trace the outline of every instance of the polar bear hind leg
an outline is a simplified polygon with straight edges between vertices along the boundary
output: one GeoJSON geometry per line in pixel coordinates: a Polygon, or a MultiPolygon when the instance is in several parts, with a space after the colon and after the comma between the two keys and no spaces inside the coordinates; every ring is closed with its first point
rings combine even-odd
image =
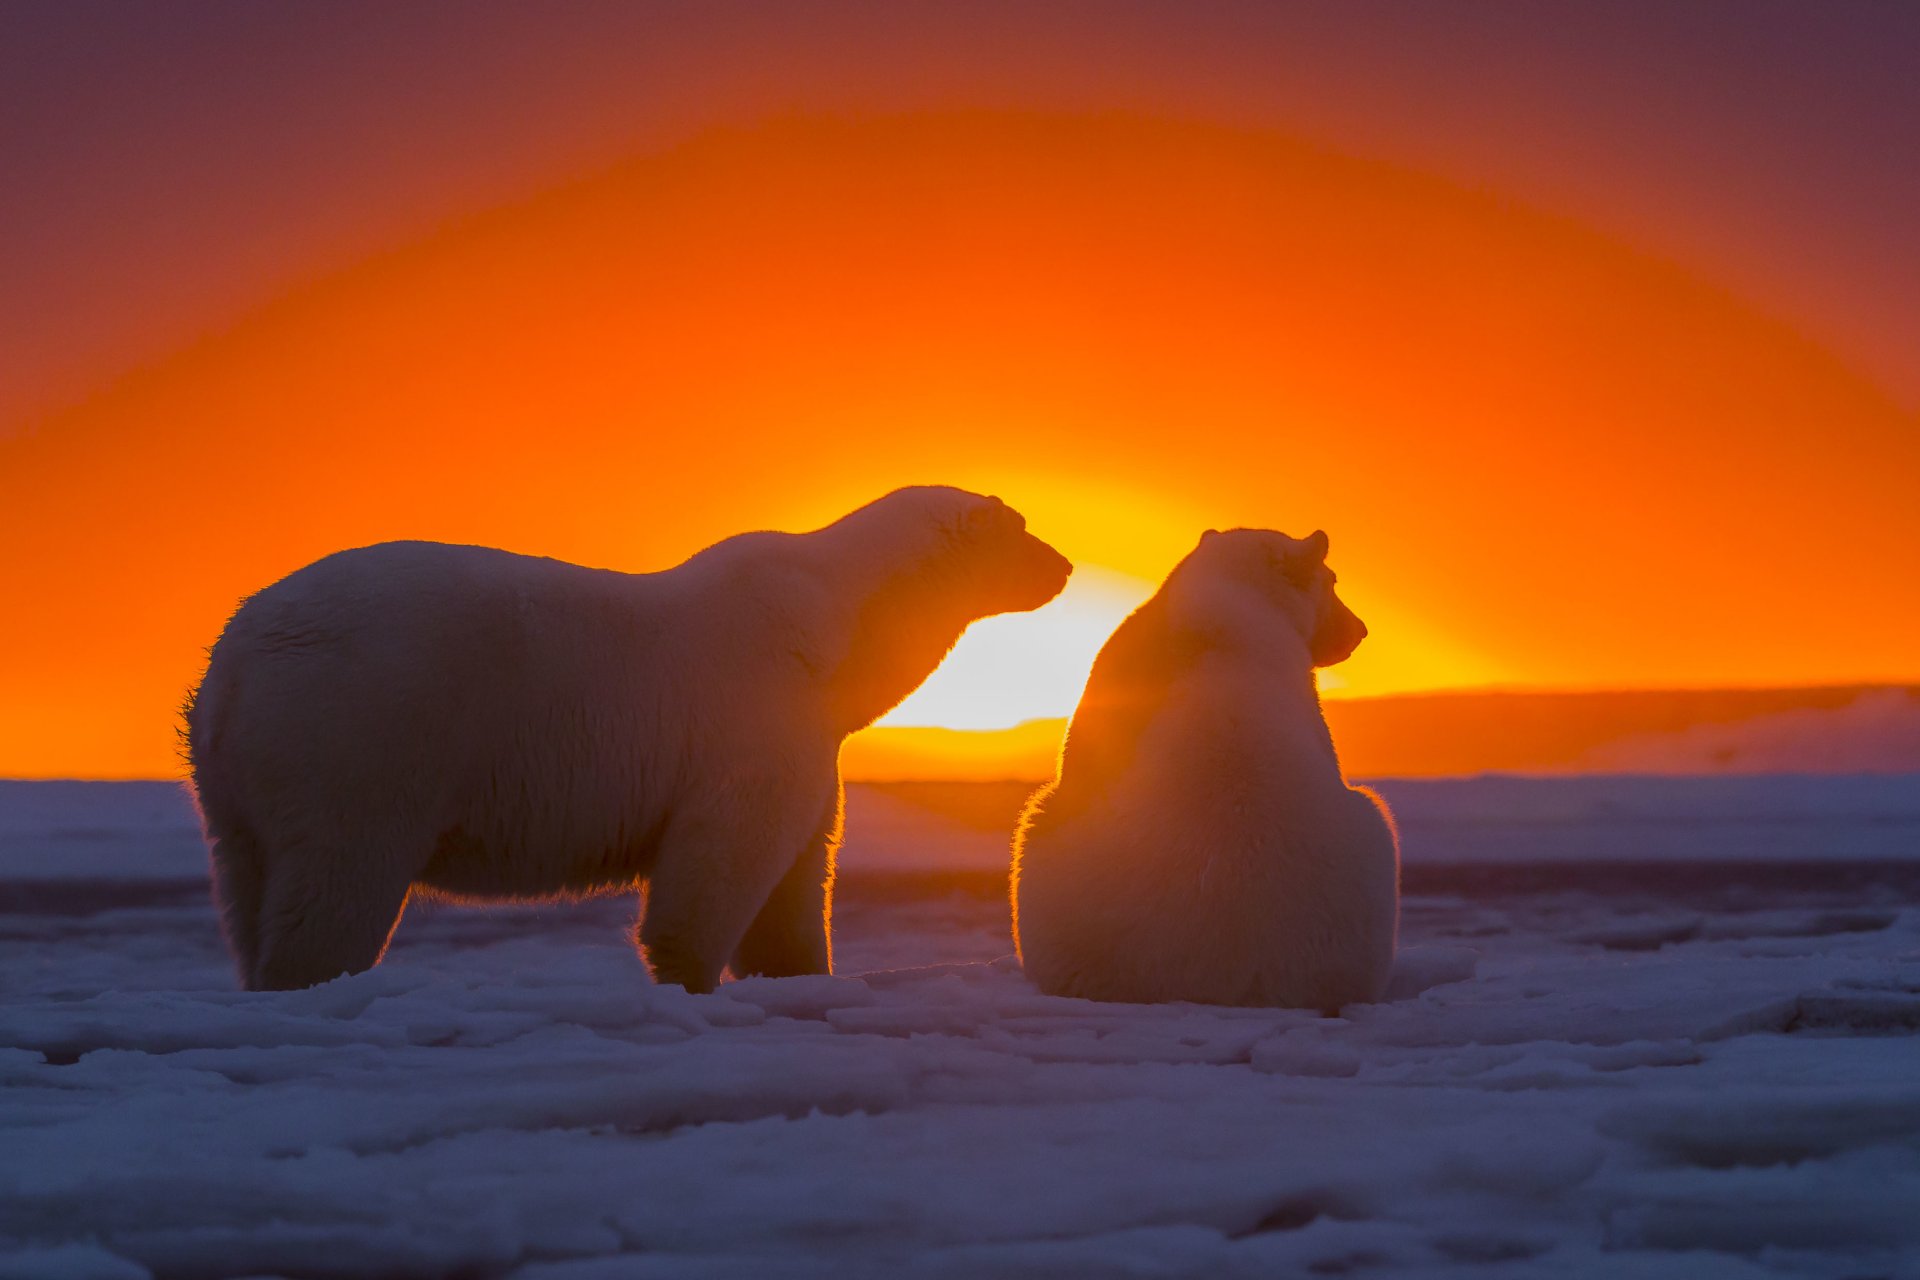
{"type": "Polygon", "coordinates": [[[209,820],[210,853],[216,900],[226,937],[243,985],[250,985],[259,952],[258,930],[264,884],[263,853],[251,832],[237,825],[214,831],[209,820]]]}
{"type": "Polygon", "coordinates": [[[353,840],[337,833],[276,848],[267,866],[258,920],[256,953],[245,985],[254,990],[287,990],[304,988],[376,966],[403,912],[411,885],[411,869],[424,860],[418,840],[398,839],[390,831],[353,840]]]}

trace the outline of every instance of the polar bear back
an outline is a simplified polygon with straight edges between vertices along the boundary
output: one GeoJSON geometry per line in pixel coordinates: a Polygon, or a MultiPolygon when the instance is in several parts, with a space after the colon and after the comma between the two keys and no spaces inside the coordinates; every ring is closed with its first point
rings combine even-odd
{"type": "MultiPolygon", "coordinates": [[[[555,851],[610,848],[622,841],[622,823],[677,773],[666,746],[626,728],[635,718],[672,720],[672,705],[700,669],[682,654],[692,636],[674,622],[683,592],[667,575],[626,575],[478,547],[402,541],[337,553],[292,574],[244,603],[223,635],[189,718],[201,797],[267,834],[300,818],[282,810],[308,803],[313,777],[327,776],[330,794],[360,797],[370,811],[414,813],[429,841],[447,833],[531,861],[555,851]],[[516,806],[488,802],[502,790],[533,798],[516,806]],[[658,677],[669,669],[683,675],[670,683],[658,677]]],[[[490,868],[488,888],[508,892],[553,882],[560,868],[490,868]]]]}
{"type": "Polygon", "coordinates": [[[1136,729],[1111,768],[1077,782],[1067,769],[1053,790],[1037,796],[1017,846],[1017,928],[1023,964],[1043,991],[1096,998],[1148,1002],[1174,1000],[1327,1008],[1378,997],[1391,967],[1397,918],[1397,846],[1390,820],[1371,793],[1345,785],[1308,685],[1270,673],[1240,654],[1215,653],[1174,673],[1136,729]]]}
{"type": "Polygon", "coordinates": [[[613,671],[643,665],[668,638],[660,624],[665,583],[485,548],[399,541],[329,555],[253,596],[236,613],[214,654],[205,694],[289,701],[288,714],[305,717],[307,733],[325,733],[353,715],[360,704],[377,705],[379,714],[438,741],[479,727],[496,728],[563,694],[587,675],[604,682],[610,650],[624,650],[626,660],[613,671]],[[223,688],[227,678],[245,681],[245,689],[223,688]]]}

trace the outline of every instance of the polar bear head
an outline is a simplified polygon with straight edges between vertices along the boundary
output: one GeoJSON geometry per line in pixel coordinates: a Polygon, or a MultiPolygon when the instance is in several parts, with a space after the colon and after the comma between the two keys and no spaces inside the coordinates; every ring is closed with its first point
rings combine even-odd
{"type": "Polygon", "coordinates": [[[940,524],[953,555],[946,561],[965,609],[975,618],[1036,609],[1054,599],[1064,588],[1072,572],[1071,562],[1047,543],[1026,530],[1026,519],[998,497],[976,495],[960,490],[950,490],[950,512],[940,524]]]}
{"type": "Polygon", "coordinates": [[[1279,617],[1304,646],[1312,667],[1330,666],[1348,658],[1367,635],[1367,627],[1335,593],[1336,576],[1326,563],[1330,540],[1319,530],[1300,540],[1272,530],[1236,529],[1223,532],[1210,529],[1174,574],[1183,580],[1185,603],[1196,617],[1244,616],[1249,611],[1279,617]]]}
{"type": "Polygon", "coordinates": [[[917,486],[896,490],[845,517],[827,530],[884,563],[887,587],[877,605],[923,610],[974,620],[1001,613],[1031,611],[1052,600],[1065,586],[1073,565],[1045,542],[1027,531],[1025,518],[1000,499],[945,486],[917,486]]]}
{"type": "Polygon", "coordinates": [[[855,613],[843,660],[831,664],[845,697],[850,724],[867,724],[911,693],[936,667],[969,624],[984,617],[1039,608],[1063,591],[1073,566],[1065,557],[1027,530],[1024,518],[1000,499],[941,485],[899,489],[855,511],[820,532],[822,550],[846,570],[855,613]]]}

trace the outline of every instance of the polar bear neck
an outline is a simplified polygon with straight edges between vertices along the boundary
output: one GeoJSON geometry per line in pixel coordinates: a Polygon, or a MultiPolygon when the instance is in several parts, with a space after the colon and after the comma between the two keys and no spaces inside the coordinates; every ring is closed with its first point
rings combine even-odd
{"type": "MultiPolygon", "coordinates": [[[[900,702],[926,679],[973,620],[995,610],[976,608],[978,591],[968,578],[965,548],[939,523],[903,521],[869,508],[823,529],[801,534],[760,532],[738,535],[713,545],[667,573],[683,592],[680,602],[697,617],[721,620],[720,628],[701,631],[709,646],[760,645],[764,656],[791,660],[808,689],[802,699],[819,708],[834,731],[844,736],[867,726],[900,702]],[[772,628],[739,626],[742,609],[760,615],[772,628]]],[[[653,575],[635,575],[636,591],[653,591],[653,575]]]]}
{"type": "Polygon", "coordinates": [[[851,638],[830,682],[836,717],[849,733],[867,726],[908,697],[945,658],[975,616],[955,600],[949,573],[931,573],[923,566],[882,576],[862,596],[854,615],[851,638]]]}
{"type": "Polygon", "coordinates": [[[981,616],[967,588],[960,549],[938,529],[887,522],[892,527],[876,531],[851,518],[816,534],[824,576],[832,582],[843,609],[844,643],[837,644],[825,665],[831,713],[843,732],[850,733],[867,726],[909,696],[943,660],[969,624],[981,616]]]}

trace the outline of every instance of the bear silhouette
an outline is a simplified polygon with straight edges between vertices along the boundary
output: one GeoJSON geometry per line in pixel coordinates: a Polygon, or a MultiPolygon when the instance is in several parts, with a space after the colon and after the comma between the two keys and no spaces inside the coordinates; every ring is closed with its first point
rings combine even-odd
{"type": "Polygon", "coordinates": [[[973,620],[1042,606],[1062,589],[1072,567],[1001,501],[942,486],[900,489],[814,533],[753,532],[727,539],[662,573],[627,574],[477,547],[402,541],[340,552],[301,569],[244,601],[223,630],[186,714],[188,754],[226,932],[243,985],[257,990],[302,987],[375,966],[414,890],[469,900],[534,899],[645,887],[639,938],[656,981],[709,991],[729,964],[737,975],[830,972],[831,880],[843,806],[837,756],[843,739],[894,706],[924,680],[973,620]]]}
{"type": "Polygon", "coordinates": [[[1069,727],[1056,778],[1032,797],[1014,839],[1012,889],[1017,944],[1027,976],[1046,993],[1116,1001],[1271,1005],[1329,1009],[1379,998],[1392,968],[1398,914],[1398,841],[1386,809],[1372,793],[1346,785],[1319,703],[1313,668],[1346,659],[1366,630],[1336,594],[1323,532],[1300,540],[1266,530],[1209,533],[1103,647],[1069,727]]]}

